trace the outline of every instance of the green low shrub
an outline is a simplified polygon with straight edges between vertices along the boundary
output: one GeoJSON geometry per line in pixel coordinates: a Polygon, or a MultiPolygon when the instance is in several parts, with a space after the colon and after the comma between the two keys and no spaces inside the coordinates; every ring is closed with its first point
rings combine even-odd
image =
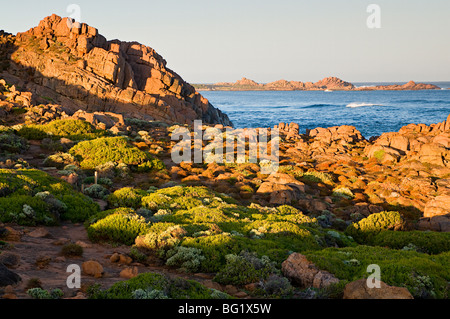
{"type": "Polygon", "coordinates": [[[371,215],[363,219],[356,223],[349,225],[345,231],[347,235],[352,236],[357,242],[362,244],[370,241],[372,237],[378,233],[383,230],[390,230],[400,228],[402,227],[404,222],[399,212],[389,211],[391,212],[383,212],[371,215]]]}
{"type": "Polygon", "coordinates": [[[196,272],[200,268],[201,264],[205,259],[200,249],[184,247],[176,247],[169,250],[166,254],[167,262],[166,260],[166,265],[179,268],[187,272],[196,272]]]}
{"type": "Polygon", "coordinates": [[[104,199],[110,192],[108,189],[103,186],[99,184],[94,184],[84,189],[84,194],[92,198],[100,199],[104,199]]]}
{"type": "Polygon", "coordinates": [[[222,284],[243,285],[251,283],[255,283],[268,278],[272,274],[277,272],[275,265],[267,256],[263,256],[259,259],[256,254],[243,251],[238,255],[230,254],[226,256],[226,264],[217,274],[214,280],[222,284]]]}
{"type": "Polygon", "coordinates": [[[77,222],[83,221],[88,217],[96,213],[99,209],[98,205],[89,198],[73,190],[72,186],[65,182],[55,178],[44,172],[32,169],[22,169],[18,170],[0,169],[0,221],[7,222],[15,222],[26,225],[44,224],[51,225],[55,224],[59,219],[77,222]],[[35,214],[32,213],[30,209],[26,209],[27,215],[23,209],[25,205],[29,206],[35,214]]]}
{"type": "Polygon", "coordinates": [[[0,135],[0,153],[8,152],[9,153],[19,153],[28,149],[28,145],[27,141],[23,138],[14,134],[2,133],[0,135]]]}
{"type": "Polygon", "coordinates": [[[64,120],[58,120],[42,125],[31,125],[23,126],[18,132],[19,135],[30,140],[42,140],[47,137],[58,138],[68,138],[75,141],[98,138],[106,135],[108,133],[103,130],[97,130],[88,122],[81,120],[66,119],[64,120]]]}
{"type": "Polygon", "coordinates": [[[143,197],[147,194],[145,191],[138,189],[130,187],[125,187],[120,189],[115,191],[115,192],[108,196],[107,201],[111,207],[122,207],[139,208],[141,205],[141,201],[143,197]]]}
{"type": "Polygon", "coordinates": [[[65,166],[74,164],[77,162],[75,158],[70,154],[66,153],[57,153],[52,155],[51,155],[46,158],[43,163],[44,166],[49,167],[55,167],[59,169],[63,169],[65,166]]]}
{"type": "Polygon", "coordinates": [[[450,233],[426,231],[380,231],[372,240],[369,244],[384,247],[388,247],[394,249],[403,249],[411,244],[417,251],[431,254],[438,254],[450,251],[450,233]]]}
{"type": "Polygon", "coordinates": [[[69,150],[70,154],[80,159],[80,164],[83,169],[93,169],[100,165],[110,162],[118,163],[122,163],[130,165],[138,165],[152,159],[149,154],[131,145],[128,141],[126,137],[103,137],[88,141],[84,141],[79,143],[69,150]]]}
{"type": "MultiPolygon", "coordinates": [[[[170,278],[161,274],[149,273],[145,273],[126,281],[116,283],[106,290],[94,289],[90,291],[89,299],[132,299],[138,296],[144,296],[138,290],[150,292],[150,296],[166,297],[172,299],[214,299],[216,295],[215,291],[204,286],[193,280],[187,280],[180,278],[170,278]],[[156,291],[153,293],[150,291],[156,291]]],[[[227,295],[221,294],[222,297],[230,297],[227,295]]]]}
{"type": "Polygon", "coordinates": [[[89,226],[87,230],[90,240],[95,242],[102,241],[106,241],[114,243],[127,245],[129,246],[133,245],[137,236],[145,234],[148,230],[148,223],[140,216],[134,213],[115,213],[106,217],[89,226]]]}
{"type": "Polygon", "coordinates": [[[66,257],[81,257],[83,254],[83,247],[80,246],[80,245],[72,243],[71,243],[64,245],[61,250],[61,255],[65,256],[66,257]]]}
{"type": "Polygon", "coordinates": [[[45,290],[41,288],[32,288],[27,290],[27,294],[31,296],[32,298],[37,299],[61,299],[64,295],[64,293],[59,289],[54,289],[51,291],[45,290]]]}
{"type": "Polygon", "coordinates": [[[450,253],[448,252],[430,256],[426,254],[413,251],[397,250],[387,248],[361,245],[356,247],[338,248],[329,248],[320,250],[305,252],[306,257],[320,269],[328,271],[341,280],[354,281],[359,279],[366,278],[371,274],[367,272],[367,267],[372,264],[379,265],[381,270],[381,280],[389,285],[401,287],[405,287],[417,298],[429,297],[440,298],[448,298],[448,282],[450,278],[450,271],[448,267],[450,263],[450,253]],[[424,292],[424,285],[427,287],[424,292]]]}

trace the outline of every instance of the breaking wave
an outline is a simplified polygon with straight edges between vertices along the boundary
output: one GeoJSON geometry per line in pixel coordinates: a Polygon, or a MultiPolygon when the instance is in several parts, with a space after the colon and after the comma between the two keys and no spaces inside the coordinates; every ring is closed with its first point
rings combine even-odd
{"type": "Polygon", "coordinates": [[[354,108],[368,106],[384,106],[380,104],[368,103],[353,102],[349,104],[345,107],[354,108]]]}

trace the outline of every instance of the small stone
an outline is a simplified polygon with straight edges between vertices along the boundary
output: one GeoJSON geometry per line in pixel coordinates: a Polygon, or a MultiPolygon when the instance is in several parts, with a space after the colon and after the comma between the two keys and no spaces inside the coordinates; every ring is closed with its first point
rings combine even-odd
{"type": "Polygon", "coordinates": [[[238,298],[244,298],[248,297],[248,294],[243,291],[240,291],[234,294],[234,296],[238,298]]]}
{"type": "Polygon", "coordinates": [[[120,273],[120,277],[122,278],[129,279],[133,278],[137,276],[139,272],[137,267],[132,267],[134,268],[127,268],[123,269],[120,273]]]}
{"type": "Polygon", "coordinates": [[[75,243],[83,248],[90,248],[93,246],[89,244],[82,241],[78,241],[75,243]]]}
{"type": "Polygon", "coordinates": [[[29,233],[28,232],[28,236],[35,238],[44,238],[49,237],[49,231],[44,228],[38,228],[33,231],[29,233]]]}
{"type": "Polygon", "coordinates": [[[1,263],[7,267],[12,268],[17,267],[20,262],[20,256],[16,254],[6,251],[7,252],[2,252],[0,255],[0,263],[1,263]]]}
{"type": "Polygon", "coordinates": [[[66,238],[60,238],[52,242],[53,245],[58,246],[62,246],[70,242],[70,240],[66,238]]]}
{"type": "Polygon", "coordinates": [[[231,295],[234,295],[240,291],[234,286],[230,285],[226,285],[225,288],[225,292],[231,295]]]}
{"type": "Polygon", "coordinates": [[[110,258],[110,262],[115,263],[119,261],[120,259],[120,254],[116,253],[114,253],[110,258]]]}
{"type": "Polygon", "coordinates": [[[58,256],[60,257],[56,257],[54,260],[54,262],[58,263],[62,263],[66,262],[66,258],[63,256],[58,256]]]}
{"type": "Polygon", "coordinates": [[[95,277],[96,278],[101,278],[104,272],[102,265],[96,261],[92,260],[90,261],[84,262],[82,265],[82,269],[84,274],[95,277]]]}
{"type": "Polygon", "coordinates": [[[119,263],[122,264],[128,265],[132,263],[133,259],[131,257],[121,254],[119,258],[119,263]]]}

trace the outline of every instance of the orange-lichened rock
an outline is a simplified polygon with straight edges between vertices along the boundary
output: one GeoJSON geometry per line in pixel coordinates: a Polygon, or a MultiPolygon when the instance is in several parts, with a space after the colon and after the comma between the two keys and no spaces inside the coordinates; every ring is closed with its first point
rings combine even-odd
{"type": "Polygon", "coordinates": [[[16,83],[34,95],[40,103],[47,105],[48,101],[41,101],[43,96],[69,109],[72,114],[80,109],[91,113],[98,112],[112,112],[147,120],[157,120],[173,123],[191,124],[195,119],[202,119],[205,123],[214,124],[232,125],[228,117],[219,110],[215,108],[190,85],[177,74],[166,66],[167,62],[154,49],[136,42],[125,42],[117,40],[108,41],[94,28],[82,23],[77,23],[68,18],[61,18],[55,14],[42,20],[38,26],[13,37],[10,53],[10,65],[4,76],[8,83],[16,83]]]}

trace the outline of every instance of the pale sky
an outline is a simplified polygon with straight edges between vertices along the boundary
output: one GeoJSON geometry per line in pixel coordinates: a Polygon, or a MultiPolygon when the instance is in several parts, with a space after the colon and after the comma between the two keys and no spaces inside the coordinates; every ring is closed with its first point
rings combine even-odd
{"type": "Polygon", "coordinates": [[[69,16],[68,5],[76,3],[81,9],[81,21],[95,27],[109,40],[138,41],[153,48],[168,61],[168,66],[190,83],[211,83],[225,81],[235,81],[245,76],[258,82],[269,82],[281,79],[314,82],[328,76],[336,76],[351,82],[406,81],[450,81],[450,0],[274,0],[168,0],[86,1],[82,0],[22,1],[3,1],[0,13],[0,28],[14,34],[36,26],[43,17],[56,13],[61,16],[69,16]],[[368,4],[378,4],[381,8],[381,29],[368,29],[366,22],[369,15],[366,11],[368,4]]]}

